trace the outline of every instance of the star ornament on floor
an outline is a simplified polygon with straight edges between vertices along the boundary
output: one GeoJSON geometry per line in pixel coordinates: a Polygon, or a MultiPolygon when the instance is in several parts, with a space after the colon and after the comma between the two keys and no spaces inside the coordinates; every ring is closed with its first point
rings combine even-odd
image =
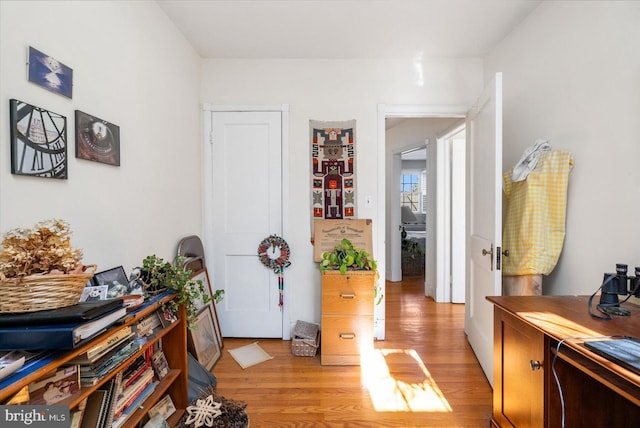
{"type": "Polygon", "coordinates": [[[206,399],[197,399],[195,405],[189,406],[187,408],[188,417],[185,423],[187,425],[191,425],[197,428],[204,426],[212,427],[214,419],[222,414],[220,410],[221,404],[213,401],[213,396],[209,395],[206,399]]]}

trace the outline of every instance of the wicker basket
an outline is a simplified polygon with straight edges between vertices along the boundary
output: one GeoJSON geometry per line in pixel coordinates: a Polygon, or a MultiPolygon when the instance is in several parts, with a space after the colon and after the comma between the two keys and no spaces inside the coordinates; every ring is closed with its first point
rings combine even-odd
{"type": "Polygon", "coordinates": [[[319,325],[302,321],[297,321],[293,331],[292,344],[292,353],[296,356],[315,356],[319,347],[320,337],[319,325]]]}
{"type": "Polygon", "coordinates": [[[20,278],[0,278],[0,313],[10,313],[33,312],[43,310],[55,309],[70,306],[77,304],[87,283],[93,276],[96,270],[96,265],[90,265],[83,267],[83,273],[32,275],[20,278]]]}

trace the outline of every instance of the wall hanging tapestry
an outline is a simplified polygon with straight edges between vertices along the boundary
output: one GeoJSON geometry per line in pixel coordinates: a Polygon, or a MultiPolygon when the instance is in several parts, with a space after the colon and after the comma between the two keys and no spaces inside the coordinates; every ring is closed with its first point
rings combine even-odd
{"type": "Polygon", "coordinates": [[[312,163],[312,220],[311,224],[313,237],[313,219],[347,219],[356,218],[355,206],[355,120],[332,122],[327,122],[310,120],[310,131],[312,163]]]}

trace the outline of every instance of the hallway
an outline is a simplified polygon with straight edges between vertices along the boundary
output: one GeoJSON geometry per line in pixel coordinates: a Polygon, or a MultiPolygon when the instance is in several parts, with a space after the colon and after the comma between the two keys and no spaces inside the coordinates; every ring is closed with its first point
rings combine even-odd
{"type": "Polygon", "coordinates": [[[258,339],[259,343],[274,359],[243,370],[226,351],[256,340],[225,338],[222,357],[213,371],[218,380],[217,392],[226,397],[246,402],[251,427],[489,427],[492,403],[492,391],[467,341],[464,332],[464,305],[434,303],[432,299],[423,297],[423,278],[412,278],[406,281],[386,284],[386,340],[376,342],[373,354],[361,366],[321,366],[319,357],[296,357],[291,354],[291,342],[272,339],[258,339]]]}

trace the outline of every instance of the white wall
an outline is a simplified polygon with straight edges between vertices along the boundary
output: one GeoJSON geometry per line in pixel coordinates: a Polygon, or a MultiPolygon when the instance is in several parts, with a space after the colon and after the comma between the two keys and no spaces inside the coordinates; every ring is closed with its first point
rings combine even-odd
{"type": "Polygon", "coordinates": [[[2,232],[17,226],[29,227],[39,220],[56,217],[69,221],[73,230],[72,245],[84,249],[84,263],[95,263],[101,271],[121,264],[128,271],[151,253],[172,260],[179,239],[185,235],[201,233],[201,168],[200,164],[201,134],[199,99],[199,58],[154,1],[125,2],[119,1],[64,2],[54,1],[1,1],[0,7],[0,228],[2,232]],[[68,180],[58,180],[12,175],[10,171],[9,115],[8,107],[11,97],[67,116],[68,180]],[[77,109],[119,125],[121,136],[121,166],[117,167],[75,158],[74,112],[77,109]],[[74,69],[73,100],[50,92],[26,80],[27,49],[30,45],[74,69]]]}
{"type": "Polygon", "coordinates": [[[575,2],[571,1],[544,2],[486,58],[485,77],[497,71],[504,72],[504,166],[506,170],[519,159],[524,149],[533,143],[536,138],[548,138],[554,148],[573,152],[575,164],[569,180],[568,208],[565,246],[557,266],[550,276],[543,278],[543,293],[548,294],[591,294],[600,286],[604,272],[613,272],[617,263],[628,263],[631,269],[640,265],[639,189],[640,181],[640,2],[608,1],[575,2]]]}
{"type": "Polygon", "coordinates": [[[289,202],[289,236],[284,237],[290,245],[292,266],[286,272],[286,285],[291,298],[291,319],[320,321],[320,275],[313,260],[310,238],[309,149],[309,120],[357,120],[356,138],[358,217],[373,219],[374,239],[374,258],[384,260],[384,239],[378,239],[378,227],[384,220],[384,198],[378,194],[379,181],[385,178],[376,174],[378,166],[377,129],[377,104],[397,104],[471,105],[481,90],[483,77],[481,60],[442,60],[423,63],[424,86],[418,85],[412,60],[401,61],[363,60],[207,60],[203,61],[201,102],[217,105],[263,105],[290,104],[289,153],[289,202]],[[364,196],[372,196],[373,208],[364,208],[364,196]]]}

